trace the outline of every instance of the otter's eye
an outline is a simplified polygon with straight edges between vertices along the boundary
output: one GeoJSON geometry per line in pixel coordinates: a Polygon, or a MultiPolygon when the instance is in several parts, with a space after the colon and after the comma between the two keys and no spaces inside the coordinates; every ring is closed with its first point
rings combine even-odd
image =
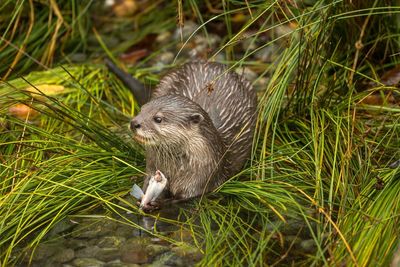
{"type": "Polygon", "coordinates": [[[162,118],[158,116],[156,116],[152,119],[157,123],[161,123],[162,122],[162,118]]]}

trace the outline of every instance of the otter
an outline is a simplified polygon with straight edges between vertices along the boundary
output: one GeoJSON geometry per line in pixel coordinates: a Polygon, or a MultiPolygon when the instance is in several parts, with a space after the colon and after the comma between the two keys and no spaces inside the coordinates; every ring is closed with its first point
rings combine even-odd
{"type": "Polygon", "coordinates": [[[145,147],[146,155],[146,171],[148,175],[144,180],[143,190],[145,193],[150,178],[158,169],[169,179],[166,189],[172,199],[186,199],[199,196],[215,189],[230,177],[238,173],[243,167],[250,155],[257,114],[256,110],[257,100],[256,94],[250,83],[241,76],[228,70],[224,64],[209,62],[195,62],[187,63],[172,71],[162,78],[149,99],[142,86],[137,86],[138,82],[108,61],[107,66],[133,91],[138,103],[143,103],[140,113],[131,120],[130,127],[134,134],[134,139],[145,147]]]}

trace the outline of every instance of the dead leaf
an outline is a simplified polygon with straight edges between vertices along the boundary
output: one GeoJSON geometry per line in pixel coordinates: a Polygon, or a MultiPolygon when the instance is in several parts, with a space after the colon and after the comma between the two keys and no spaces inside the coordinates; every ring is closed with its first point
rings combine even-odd
{"type": "Polygon", "coordinates": [[[382,105],[386,103],[388,103],[392,104],[396,103],[395,98],[391,95],[371,94],[373,95],[366,96],[366,97],[362,99],[361,103],[363,104],[374,105],[382,105]]]}
{"type": "Polygon", "coordinates": [[[11,115],[18,118],[22,120],[26,120],[27,118],[30,120],[38,116],[39,114],[39,112],[29,106],[25,104],[19,103],[20,104],[15,104],[9,107],[9,110],[8,110],[11,115]]]}
{"type": "Polygon", "coordinates": [[[140,49],[127,53],[125,53],[119,56],[119,59],[123,62],[127,64],[135,64],[135,63],[149,54],[149,51],[146,49],[140,49]]]}

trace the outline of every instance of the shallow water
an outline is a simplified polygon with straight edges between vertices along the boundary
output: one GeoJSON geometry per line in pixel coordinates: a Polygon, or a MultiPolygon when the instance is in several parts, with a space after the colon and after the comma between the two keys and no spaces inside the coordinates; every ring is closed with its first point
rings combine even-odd
{"type": "MultiPolygon", "coordinates": [[[[39,244],[35,251],[25,252],[23,259],[17,266],[61,266],[65,267],[106,266],[193,266],[202,259],[203,255],[200,250],[194,245],[191,232],[176,224],[170,223],[164,219],[176,220],[180,222],[186,222],[185,214],[197,212],[194,203],[190,201],[186,203],[174,204],[153,213],[157,217],[123,212],[118,214],[103,210],[95,211],[97,215],[69,217],[58,223],[45,238],[45,242],[39,244]],[[160,233],[163,237],[156,237],[160,233]],[[165,239],[171,240],[176,242],[169,242],[165,239]],[[140,226],[135,228],[133,224],[140,226]]],[[[281,241],[275,242],[282,253],[290,251],[289,256],[281,260],[279,254],[273,261],[285,265],[290,265],[303,255],[315,251],[315,244],[306,231],[300,230],[305,228],[304,222],[296,220],[289,220],[287,224],[282,225],[282,221],[271,221],[271,233],[279,224],[283,235],[276,238],[281,241]]],[[[134,201],[128,197],[129,201],[134,201]]]]}
{"type": "MultiPolygon", "coordinates": [[[[156,237],[151,234],[155,231],[171,239],[191,243],[191,233],[173,224],[148,216],[124,213],[122,217],[116,214],[106,215],[107,211],[99,211],[97,215],[67,218],[56,225],[46,237],[47,241],[38,245],[32,255],[32,251],[26,252],[22,261],[16,266],[62,266],[66,267],[73,266],[79,267],[88,266],[186,266],[192,266],[202,258],[201,251],[193,247],[174,245],[164,239],[156,237]],[[128,223],[138,224],[143,229],[137,229],[128,223]]],[[[179,212],[182,205],[174,207],[168,207],[153,213],[165,218],[176,219],[183,216],[179,212]]]]}

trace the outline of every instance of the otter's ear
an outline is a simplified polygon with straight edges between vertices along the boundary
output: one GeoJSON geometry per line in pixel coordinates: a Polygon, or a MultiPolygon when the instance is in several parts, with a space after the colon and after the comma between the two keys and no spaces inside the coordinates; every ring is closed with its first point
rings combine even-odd
{"type": "Polygon", "coordinates": [[[191,114],[190,117],[190,122],[195,123],[193,124],[197,124],[199,123],[204,119],[203,115],[202,115],[199,113],[193,113],[195,114],[191,114]]]}

